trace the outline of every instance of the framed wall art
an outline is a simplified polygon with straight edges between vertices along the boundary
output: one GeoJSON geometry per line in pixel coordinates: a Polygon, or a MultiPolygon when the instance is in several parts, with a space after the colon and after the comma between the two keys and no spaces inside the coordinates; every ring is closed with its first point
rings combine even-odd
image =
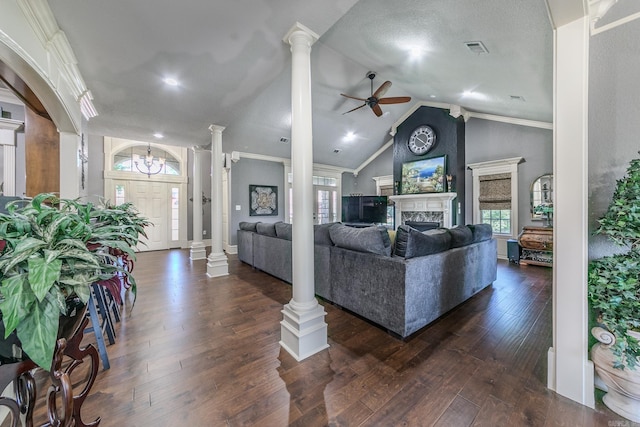
{"type": "Polygon", "coordinates": [[[249,185],[250,205],[250,216],[278,216],[278,211],[277,186],[253,185],[249,185]]]}

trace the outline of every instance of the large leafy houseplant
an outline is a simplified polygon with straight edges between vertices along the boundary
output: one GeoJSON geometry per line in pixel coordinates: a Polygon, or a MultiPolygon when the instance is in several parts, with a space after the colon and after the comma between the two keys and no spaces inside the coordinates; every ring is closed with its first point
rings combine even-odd
{"type": "Polygon", "coordinates": [[[640,343],[631,331],[640,331],[640,158],[630,161],[626,176],[617,181],[615,192],[606,213],[600,220],[596,234],[603,235],[624,248],[623,252],[590,261],[588,280],[588,293],[591,306],[597,314],[597,321],[613,334],[616,342],[611,346],[614,356],[614,368],[625,369],[623,368],[637,369],[640,359],[640,343]]]}
{"type": "Polygon", "coordinates": [[[35,197],[25,205],[15,202],[8,206],[8,214],[0,214],[0,239],[5,241],[5,246],[0,252],[0,309],[5,330],[5,339],[15,330],[25,353],[37,364],[46,370],[50,366],[57,337],[60,317],[68,314],[67,301],[74,296],[86,304],[90,296],[92,283],[112,279],[117,273],[126,274],[109,252],[112,248],[134,256],[133,248],[128,243],[139,235],[131,236],[131,230],[119,225],[100,223],[96,218],[100,210],[89,204],[84,206],[76,201],[61,200],[52,194],[42,194],[35,197]]]}

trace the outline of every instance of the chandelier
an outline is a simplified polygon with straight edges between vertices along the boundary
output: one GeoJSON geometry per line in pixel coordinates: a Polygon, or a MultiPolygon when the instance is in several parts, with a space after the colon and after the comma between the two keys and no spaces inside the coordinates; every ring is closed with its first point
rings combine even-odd
{"type": "Polygon", "coordinates": [[[165,159],[161,157],[155,158],[151,153],[151,147],[149,143],[147,150],[147,156],[138,155],[138,160],[134,161],[136,167],[140,173],[147,174],[149,178],[153,175],[160,173],[165,165],[165,159]],[[156,165],[158,168],[156,171],[151,171],[156,165]],[[141,168],[139,163],[142,163],[145,169],[141,168]]]}

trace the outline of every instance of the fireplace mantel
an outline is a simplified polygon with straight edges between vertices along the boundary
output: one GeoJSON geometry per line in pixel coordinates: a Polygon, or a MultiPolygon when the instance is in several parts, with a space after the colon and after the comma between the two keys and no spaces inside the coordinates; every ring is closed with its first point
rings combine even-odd
{"type": "Polygon", "coordinates": [[[443,219],[442,226],[450,229],[453,225],[452,215],[453,209],[452,202],[457,197],[457,193],[448,192],[450,193],[432,193],[416,194],[398,195],[388,196],[395,204],[395,226],[402,225],[402,212],[443,212],[443,219]]]}

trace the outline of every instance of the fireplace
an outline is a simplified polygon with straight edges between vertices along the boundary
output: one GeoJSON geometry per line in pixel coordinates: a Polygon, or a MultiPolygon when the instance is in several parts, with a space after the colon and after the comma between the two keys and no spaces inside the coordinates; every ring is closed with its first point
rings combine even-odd
{"type": "Polygon", "coordinates": [[[457,193],[427,193],[423,194],[412,194],[388,196],[395,204],[395,222],[396,226],[404,224],[408,221],[438,221],[442,227],[451,228],[453,225],[453,216],[455,212],[453,209],[453,200],[457,197],[457,193]]]}

